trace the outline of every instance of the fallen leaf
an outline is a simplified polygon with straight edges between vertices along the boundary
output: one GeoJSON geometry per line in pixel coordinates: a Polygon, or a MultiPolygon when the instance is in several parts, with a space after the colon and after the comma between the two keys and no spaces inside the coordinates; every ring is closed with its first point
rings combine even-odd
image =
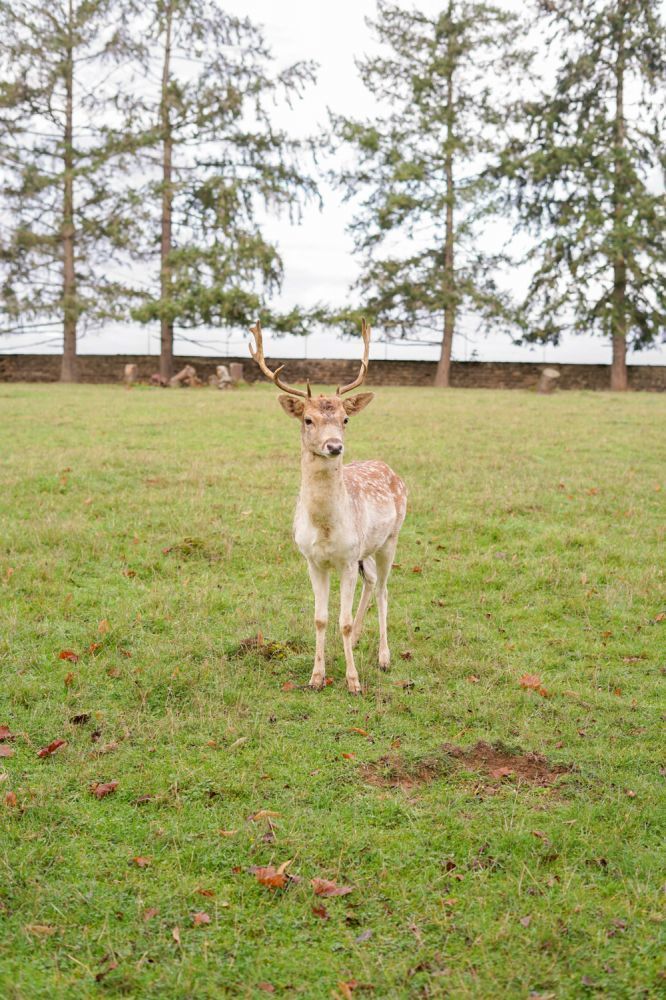
{"type": "Polygon", "coordinates": [[[88,653],[93,654],[97,651],[102,648],[103,644],[99,642],[90,642],[88,649],[88,653]]]}
{"type": "MultiPolygon", "coordinates": [[[[95,975],[95,982],[102,982],[105,977],[112,971],[118,967],[118,962],[114,960],[110,960],[107,965],[105,969],[102,970],[95,975]]],[[[106,961],[106,958],[101,961],[103,962],[106,961]]]]}
{"type": "Polygon", "coordinates": [[[132,569],[124,568],[122,571],[123,575],[127,577],[128,578],[132,578],[136,576],[136,571],[132,569]]]}
{"type": "Polygon", "coordinates": [[[2,725],[0,728],[0,742],[7,740],[12,740],[16,739],[16,734],[11,733],[10,730],[7,726],[2,725]]]}
{"type": "Polygon", "coordinates": [[[534,674],[524,674],[519,680],[520,686],[525,689],[537,689],[541,687],[541,680],[539,676],[534,674]]]}
{"type": "Polygon", "coordinates": [[[207,925],[211,923],[211,919],[208,913],[200,911],[193,914],[193,926],[202,926],[207,925]]]}
{"type": "Polygon", "coordinates": [[[490,770],[489,773],[492,777],[501,779],[505,777],[510,777],[515,773],[513,769],[505,766],[500,767],[496,768],[490,770]]]}
{"type": "Polygon", "coordinates": [[[68,661],[75,663],[79,661],[79,655],[71,650],[62,650],[57,657],[61,660],[68,661]]]}
{"type": "Polygon", "coordinates": [[[355,943],[362,943],[371,939],[373,935],[373,931],[371,929],[367,929],[364,931],[355,938],[355,943]]]}
{"type": "Polygon", "coordinates": [[[14,791],[10,791],[6,793],[4,801],[6,807],[10,808],[14,808],[18,805],[17,797],[14,791]]]}
{"type": "Polygon", "coordinates": [[[659,623],[665,621],[666,621],[666,612],[660,612],[654,619],[655,623],[659,623]]]}
{"type": "Polygon", "coordinates": [[[338,886],[336,882],[320,878],[313,878],[311,882],[315,895],[325,897],[343,896],[353,892],[353,887],[347,886],[338,886]]]}
{"type": "Polygon", "coordinates": [[[254,814],[249,817],[250,820],[256,822],[263,819],[270,818],[277,818],[281,815],[279,813],[271,810],[261,810],[254,814]]]}
{"type": "Polygon", "coordinates": [[[215,891],[211,889],[198,888],[194,891],[203,897],[212,898],[215,896],[215,891]]]}
{"type": "Polygon", "coordinates": [[[179,947],[181,943],[180,931],[178,926],[174,926],[172,930],[172,937],[175,942],[179,947]]]}
{"type": "Polygon", "coordinates": [[[342,753],[342,757],[345,759],[355,759],[356,754],[352,753],[342,753]]]}
{"type": "Polygon", "coordinates": [[[119,784],[118,780],[105,783],[96,783],[91,786],[91,791],[99,800],[110,794],[115,792],[119,784]]]}
{"type": "Polygon", "coordinates": [[[99,622],[98,627],[98,633],[102,635],[108,633],[110,627],[108,619],[104,619],[99,622]]]}
{"type": "Polygon", "coordinates": [[[97,755],[103,755],[111,753],[118,749],[119,744],[115,740],[106,744],[99,748],[96,752],[97,755]]]}
{"type": "Polygon", "coordinates": [[[548,840],[548,838],[546,834],[542,831],[538,830],[533,830],[531,834],[537,838],[544,840],[548,840]]]}
{"type": "Polygon", "coordinates": [[[628,797],[632,798],[636,797],[636,792],[632,790],[628,789],[624,792],[628,797]]]}
{"type": "Polygon", "coordinates": [[[264,866],[254,866],[249,869],[250,873],[254,874],[258,882],[263,885],[270,888],[277,889],[285,888],[293,877],[286,873],[286,869],[293,861],[289,860],[280,865],[277,869],[274,865],[264,866]]]}
{"type": "Polygon", "coordinates": [[[14,751],[11,747],[4,745],[0,745],[0,758],[8,758],[14,756],[14,751]]]}
{"type": "Polygon", "coordinates": [[[469,675],[467,679],[469,683],[471,683],[475,684],[479,683],[480,679],[477,675],[469,675]]]}
{"type": "Polygon", "coordinates": [[[90,718],[90,713],[81,713],[70,717],[69,722],[74,725],[80,725],[84,724],[88,722],[90,718]]]}
{"type": "Polygon", "coordinates": [[[330,919],[330,915],[327,910],[325,906],[323,905],[313,906],[312,909],[312,913],[317,917],[322,920],[326,920],[330,919]]]}
{"type": "Polygon", "coordinates": [[[284,682],[281,687],[281,691],[288,692],[296,689],[296,685],[290,681],[284,682]]]}
{"type": "Polygon", "coordinates": [[[404,660],[409,661],[413,659],[413,654],[411,650],[406,650],[400,653],[400,658],[404,660]]]}
{"type": "Polygon", "coordinates": [[[531,920],[532,920],[531,916],[525,916],[519,919],[519,921],[521,925],[527,928],[531,924],[531,920]]]}
{"type": "Polygon", "coordinates": [[[240,747],[247,743],[250,737],[240,737],[231,744],[227,749],[231,751],[240,747]]]}
{"type": "Polygon", "coordinates": [[[332,678],[328,677],[325,680],[325,686],[330,686],[334,683],[332,678]]]}
{"type": "Polygon", "coordinates": [[[132,863],[138,867],[142,869],[148,867],[151,863],[151,859],[146,857],[141,856],[137,856],[132,858],[132,863]]]}
{"type": "Polygon", "coordinates": [[[422,572],[422,567],[420,566],[415,566],[412,568],[412,572],[416,574],[421,574],[422,572]]]}
{"type": "Polygon", "coordinates": [[[275,993],[275,988],[271,982],[263,981],[257,984],[257,989],[267,993],[275,993]]]}
{"type": "Polygon", "coordinates": [[[67,688],[71,687],[74,682],[75,678],[75,674],[70,671],[65,676],[63,680],[65,687],[67,688]]]}
{"type": "Polygon", "coordinates": [[[369,735],[368,731],[361,728],[355,727],[351,727],[348,731],[352,733],[355,733],[364,737],[366,737],[369,735]]]}
{"type": "Polygon", "coordinates": [[[403,680],[394,682],[395,686],[407,690],[411,689],[415,687],[415,682],[410,680],[403,680]]]}
{"type": "Polygon", "coordinates": [[[223,830],[221,828],[218,832],[220,836],[226,837],[230,837],[234,836],[237,832],[237,830],[223,830]]]}
{"type": "Polygon", "coordinates": [[[143,914],[143,918],[144,922],[146,922],[151,919],[152,919],[159,914],[159,908],[152,907],[145,910],[143,914]]]}
{"type": "Polygon", "coordinates": [[[42,748],[36,753],[39,758],[45,758],[50,756],[56,752],[61,747],[66,745],[66,741],[62,739],[56,739],[49,744],[49,745],[42,748]]]}
{"type": "Polygon", "coordinates": [[[401,746],[401,742],[400,738],[396,738],[390,742],[390,747],[393,749],[399,749],[401,746]]]}

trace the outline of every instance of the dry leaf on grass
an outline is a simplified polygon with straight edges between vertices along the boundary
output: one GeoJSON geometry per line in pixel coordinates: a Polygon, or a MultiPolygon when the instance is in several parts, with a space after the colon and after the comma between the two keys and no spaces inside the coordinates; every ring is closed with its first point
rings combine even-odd
{"type": "Polygon", "coordinates": [[[16,734],[13,734],[7,726],[1,724],[0,729],[0,742],[16,740],[16,734]]]}
{"type": "Polygon", "coordinates": [[[207,912],[200,911],[193,914],[193,925],[194,927],[209,925],[211,922],[211,918],[207,912]]]}
{"type": "Polygon", "coordinates": [[[353,887],[347,886],[338,886],[335,881],[319,878],[312,878],[311,882],[315,895],[328,898],[331,897],[347,895],[353,891],[353,887]]]}
{"type": "Polygon", "coordinates": [[[11,791],[6,793],[4,801],[6,807],[10,808],[14,808],[17,806],[18,802],[15,792],[11,791]]]}
{"type": "Polygon", "coordinates": [[[8,758],[14,756],[14,749],[6,745],[0,745],[0,758],[8,758]]]}
{"type": "Polygon", "coordinates": [[[526,689],[538,689],[541,685],[541,678],[535,674],[525,674],[520,677],[519,682],[520,686],[526,689]]]}
{"type": "Polygon", "coordinates": [[[41,748],[37,753],[38,758],[45,758],[52,755],[60,748],[67,745],[65,740],[61,739],[56,739],[46,746],[41,748]]]}
{"type": "Polygon", "coordinates": [[[176,944],[180,946],[181,942],[179,926],[174,926],[172,930],[172,937],[176,944]]]}
{"type": "Polygon", "coordinates": [[[254,874],[259,883],[271,889],[280,889],[284,888],[291,882],[299,881],[297,878],[286,873],[286,868],[291,864],[293,859],[282,863],[277,869],[274,865],[264,866],[254,866],[249,869],[249,873],[254,874]]]}
{"type": "Polygon", "coordinates": [[[57,928],[51,925],[34,924],[30,924],[25,926],[24,930],[29,934],[34,936],[43,937],[51,936],[56,933],[57,928]]]}
{"type": "Polygon", "coordinates": [[[119,784],[118,780],[105,783],[96,783],[91,786],[91,791],[99,800],[115,792],[119,784]]]}
{"type": "Polygon", "coordinates": [[[148,867],[151,863],[151,859],[146,857],[141,856],[137,856],[132,858],[132,863],[140,868],[144,868],[148,867]]]}
{"type": "Polygon", "coordinates": [[[57,657],[61,660],[69,661],[74,663],[78,662],[79,658],[78,654],[73,651],[69,650],[62,650],[57,657]]]}

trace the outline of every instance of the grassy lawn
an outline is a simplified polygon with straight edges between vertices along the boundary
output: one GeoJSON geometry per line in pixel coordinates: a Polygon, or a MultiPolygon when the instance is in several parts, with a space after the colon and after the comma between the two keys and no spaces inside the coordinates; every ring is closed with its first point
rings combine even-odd
{"type": "Polygon", "coordinates": [[[0,389],[0,723],[16,738],[0,741],[0,996],[18,999],[111,996],[187,998],[286,996],[319,997],[661,997],[666,991],[664,900],[664,745],[666,649],[666,396],[572,393],[542,399],[528,393],[380,389],[371,407],[349,424],[347,456],[386,459],[410,486],[410,506],[390,583],[391,673],[378,673],[376,612],[371,608],[356,658],[365,696],[348,696],[333,591],[328,670],[334,682],[318,695],[306,689],[315,645],[307,570],[290,537],[299,472],[298,427],[280,411],[273,388],[261,386],[226,395],[212,391],[4,385],[0,389]],[[294,880],[284,889],[269,889],[249,869],[289,861],[294,880]],[[314,896],[311,878],[331,879],[353,892],[330,898],[314,896]],[[58,738],[67,743],[45,758],[36,752],[58,738]]]}

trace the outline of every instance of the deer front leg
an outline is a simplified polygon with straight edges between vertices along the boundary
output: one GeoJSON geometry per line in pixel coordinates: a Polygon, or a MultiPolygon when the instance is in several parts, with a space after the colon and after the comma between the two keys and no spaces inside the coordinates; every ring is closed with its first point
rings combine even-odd
{"type": "Polygon", "coordinates": [[[325,680],[325,640],[328,617],[328,610],[330,583],[330,572],[317,567],[314,563],[308,562],[308,567],[314,593],[315,605],[316,648],[314,666],[309,685],[317,691],[323,688],[325,680]]]}
{"type": "Polygon", "coordinates": [[[354,663],[352,637],[353,626],[352,611],[354,594],[358,570],[357,562],[345,565],[341,571],[340,590],[340,616],[339,623],[342,636],[346,667],[346,681],[349,692],[353,694],[360,694],[361,688],[357,671],[354,663]]]}

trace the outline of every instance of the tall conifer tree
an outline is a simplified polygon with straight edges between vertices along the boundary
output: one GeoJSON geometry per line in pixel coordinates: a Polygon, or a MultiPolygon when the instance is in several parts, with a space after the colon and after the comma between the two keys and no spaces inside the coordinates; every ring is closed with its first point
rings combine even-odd
{"type": "Polygon", "coordinates": [[[76,380],[77,333],[82,322],[91,323],[117,314],[120,287],[109,276],[115,255],[131,238],[132,222],[114,175],[126,148],[116,117],[114,68],[132,49],[127,28],[132,9],[126,0],[53,0],[46,4],[32,0],[0,0],[0,165],[3,175],[0,184],[0,301],[3,313],[0,332],[28,332],[41,335],[63,328],[62,381],[76,380]]]}
{"type": "MultiPolygon", "coordinates": [[[[188,330],[203,325],[242,325],[265,310],[265,293],[280,287],[283,266],[277,248],[261,234],[260,216],[263,209],[280,208],[297,213],[303,198],[316,194],[316,186],[300,165],[309,141],[292,138],[277,124],[279,101],[293,102],[314,77],[313,65],[302,62],[274,72],[272,57],[259,28],[246,19],[227,14],[216,0],[153,0],[147,7],[150,19],[145,36],[149,38],[148,81],[144,89],[141,145],[148,178],[141,197],[147,213],[147,237],[143,249],[144,257],[154,264],[153,277],[132,314],[141,322],[159,322],[161,334],[160,374],[167,379],[172,374],[174,329],[188,330]],[[160,80],[151,94],[150,79],[160,80]]],[[[272,318],[274,326],[301,331],[299,312],[272,318]]]]}
{"type": "Polygon", "coordinates": [[[529,54],[519,47],[520,20],[491,3],[451,0],[434,16],[386,2],[379,2],[376,22],[371,22],[384,53],[357,64],[364,84],[378,102],[380,115],[366,121],[333,115],[333,129],[351,165],[342,169],[338,177],[347,198],[362,198],[351,228],[363,268],[358,284],[363,310],[385,328],[408,336],[426,331],[441,338],[441,353],[435,384],[448,386],[453,339],[458,319],[463,310],[497,323],[509,317],[509,303],[496,284],[496,269],[503,259],[501,254],[487,252],[478,238],[480,220],[495,210],[497,185],[483,175],[483,169],[505,139],[504,130],[509,120],[512,87],[529,66],[529,54]]]}
{"type": "Polygon", "coordinates": [[[502,159],[499,176],[511,178],[511,197],[523,225],[536,239],[528,257],[535,265],[527,299],[527,339],[558,341],[563,331],[597,332],[609,338],[612,346],[611,389],[627,389],[627,347],[639,349],[655,343],[666,325],[666,200],[664,193],[666,102],[666,27],[654,0],[570,0],[565,5],[539,0],[539,26],[549,29],[549,50],[557,59],[554,84],[539,98],[523,104],[524,137],[511,143],[502,159]]]}

